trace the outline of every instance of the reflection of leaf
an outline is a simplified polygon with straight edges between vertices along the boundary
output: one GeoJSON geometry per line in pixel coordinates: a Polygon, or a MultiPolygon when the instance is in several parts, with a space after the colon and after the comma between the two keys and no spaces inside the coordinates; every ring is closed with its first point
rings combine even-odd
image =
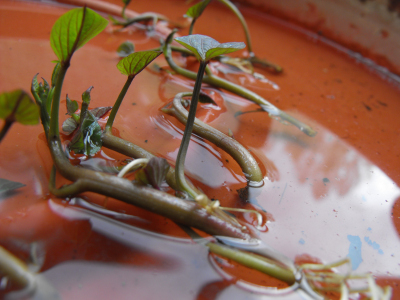
{"type": "Polygon", "coordinates": [[[170,166],[166,160],[166,159],[158,157],[152,157],[147,164],[146,167],[138,171],[136,175],[137,180],[143,183],[152,185],[155,188],[160,190],[162,184],[165,179],[165,177],[169,170],[170,166]]]}
{"type": "Polygon", "coordinates": [[[20,90],[14,90],[16,91],[2,93],[0,96],[0,118],[3,119],[7,119],[7,118],[25,125],[35,125],[39,123],[39,108],[28,95],[24,91],[20,90]]]}
{"type": "Polygon", "coordinates": [[[199,98],[199,102],[205,104],[213,104],[217,106],[218,106],[216,102],[207,94],[202,92],[200,92],[199,98]]]}
{"type": "Polygon", "coordinates": [[[203,12],[206,7],[210,2],[212,0],[205,0],[194,5],[188,9],[185,15],[188,17],[192,18],[194,19],[199,17],[203,12]]]}
{"type": "Polygon", "coordinates": [[[124,58],[117,64],[117,68],[121,71],[122,74],[130,76],[135,76],[139,73],[150,63],[162,53],[161,51],[153,51],[149,50],[151,51],[142,51],[133,53],[128,56],[124,58]]]}
{"type": "Polygon", "coordinates": [[[78,102],[75,100],[71,100],[67,94],[66,99],[67,114],[70,115],[71,115],[77,111],[79,107],[78,102]]]}
{"type": "Polygon", "coordinates": [[[85,119],[81,122],[80,126],[71,141],[70,148],[72,150],[76,153],[92,156],[98,152],[101,148],[102,144],[102,131],[100,126],[97,121],[96,117],[89,111],[85,115],[85,119]]]}
{"type": "Polygon", "coordinates": [[[66,61],[70,58],[74,51],[75,51],[81,47],[98,34],[107,26],[108,22],[107,20],[95,12],[85,7],[86,8],[78,8],[70,10],[58,19],[53,26],[50,39],[51,47],[61,62],[66,61]]]}
{"type": "Polygon", "coordinates": [[[118,56],[122,57],[126,57],[134,52],[134,44],[132,43],[133,42],[127,41],[123,43],[118,47],[117,52],[118,56]]]}
{"type": "Polygon", "coordinates": [[[11,181],[6,179],[0,178],[0,193],[14,190],[22,187],[26,185],[18,182],[11,181]]]}
{"type": "Polygon", "coordinates": [[[229,53],[245,48],[245,44],[241,42],[237,42],[225,43],[220,44],[219,42],[208,36],[195,34],[196,35],[192,35],[175,38],[175,40],[194,53],[198,60],[203,61],[207,61],[217,56],[229,53]]]}

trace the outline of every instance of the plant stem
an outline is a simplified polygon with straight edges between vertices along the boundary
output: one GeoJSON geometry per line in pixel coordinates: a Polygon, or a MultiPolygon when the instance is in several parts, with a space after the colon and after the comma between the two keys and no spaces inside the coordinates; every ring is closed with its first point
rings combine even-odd
{"type": "Polygon", "coordinates": [[[200,93],[201,85],[207,63],[206,61],[200,61],[200,64],[196,80],[194,87],[188,118],[186,124],[185,131],[184,131],[175,166],[176,170],[175,174],[176,176],[176,181],[179,187],[183,190],[188,191],[190,196],[194,199],[198,194],[190,188],[186,182],[184,174],[184,165],[187,152],[193,128],[197,106],[198,101],[200,93]]]}
{"type": "Polygon", "coordinates": [[[11,127],[14,122],[13,120],[9,120],[7,117],[4,122],[3,126],[0,132],[0,143],[5,136],[8,131],[11,127]]]}
{"type": "MultiPolygon", "coordinates": [[[[257,162],[246,148],[242,146],[239,142],[197,119],[194,120],[193,132],[208,140],[232,156],[240,166],[247,180],[254,182],[260,182],[263,180],[263,176],[257,162]]],[[[178,120],[184,124],[187,124],[188,113],[181,103],[183,97],[189,96],[193,93],[178,93],[173,100],[173,108],[167,111],[174,115],[178,120]]]]}
{"type": "MultiPolygon", "coordinates": [[[[317,132],[306,124],[297,119],[282,111],[259,95],[245,88],[228,81],[212,74],[204,76],[203,81],[205,83],[222,88],[251,101],[259,105],[264,111],[268,112],[270,116],[278,118],[279,120],[288,122],[299,128],[303,132],[309,136],[315,136],[317,132]]],[[[170,67],[177,73],[191,79],[196,80],[196,73],[180,67],[173,61],[168,43],[164,44],[164,55],[170,67]]]]}
{"type": "Polygon", "coordinates": [[[69,60],[66,62],[61,62],[61,65],[56,84],[54,90],[52,105],[50,121],[49,132],[49,138],[52,137],[58,136],[59,138],[59,110],[61,94],[63,83],[66,73],[69,67],[69,60]]]}
{"type": "Polygon", "coordinates": [[[239,20],[244,30],[246,38],[246,42],[247,48],[251,56],[254,55],[251,42],[250,33],[246,22],[243,16],[236,6],[231,2],[228,0],[217,0],[227,6],[237,17],[239,20]]]}
{"type": "Polygon", "coordinates": [[[112,109],[105,127],[105,131],[111,131],[111,129],[117,113],[122,102],[132,82],[135,76],[131,75],[129,76],[128,76],[127,80],[120,93],[112,109]]]}
{"type": "Polygon", "coordinates": [[[283,281],[291,285],[295,282],[295,274],[290,270],[284,267],[279,266],[277,263],[264,257],[259,256],[255,254],[244,252],[237,249],[213,242],[206,244],[209,248],[211,252],[223,256],[250,268],[254,269],[269,275],[273,277],[283,281]]]}
{"type": "Polygon", "coordinates": [[[5,276],[6,276],[15,284],[19,287],[22,288],[26,287],[30,285],[33,287],[34,281],[32,274],[28,270],[26,264],[7,250],[0,246],[0,273],[5,276]]]}
{"type": "MultiPolygon", "coordinates": [[[[71,165],[64,153],[61,142],[58,137],[50,136],[49,145],[53,161],[57,169],[65,178],[74,182],[72,189],[74,194],[78,190],[79,192],[90,191],[114,198],[134,205],[165,217],[169,218],[174,221],[188,226],[197,228],[211,235],[221,235],[249,239],[250,237],[249,233],[243,231],[241,227],[237,226],[232,223],[228,223],[213,215],[208,213],[205,208],[192,201],[184,200],[158,190],[148,187],[137,185],[129,180],[104,173],[94,171],[71,165]]],[[[69,195],[66,187],[62,187],[64,191],[57,194],[57,196],[64,197],[69,195]]]]}

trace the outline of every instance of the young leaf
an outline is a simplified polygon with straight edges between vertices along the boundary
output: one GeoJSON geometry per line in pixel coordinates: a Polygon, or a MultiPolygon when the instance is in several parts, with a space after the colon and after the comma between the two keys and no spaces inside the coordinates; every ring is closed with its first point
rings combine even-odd
{"type": "Polygon", "coordinates": [[[212,0],[204,0],[194,5],[188,9],[185,15],[187,17],[189,17],[195,19],[199,17],[203,12],[206,7],[210,2],[212,0]]]}
{"type": "Polygon", "coordinates": [[[62,125],[62,130],[65,134],[69,135],[70,134],[77,129],[79,125],[76,121],[76,120],[72,118],[69,118],[65,120],[62,125]]]}
{"type": "Polygon", "coordinates": [[[161,186],[170,168],[170,166],[166,160],[166,159],[158,157],[152,157],[147,164],[146,167],[138,171],[135,178],[139,181],[143,183],[152,185],[155,188],[159,190],[161,189],[161,186]]]}
{"type": "Polygon", "coordinates": [[[108,22],[107,20],[95,12],[85,7],[83,8],[79,8],[73,9],[61,16],[54,24],[51,33],[50,40],[51,46],[58,59],[62,62],[68,61],[74,52],[81,47],[98,34],[107,26],[108,22]]]}
{"type": "Polygon", "coordinates": [[[17,189],[24,186],[26,185],[18,182],[11,181],[6,179],[0,178],[0,193],[9,191],[17,189]]]}
{"type": "Polygon", "coordinates": [[[78,130],[71,140],[70,149],[76,153],[83,154],[90,156],[92,156],[98,152],[101,148],[102,144],[102,140],[101,138],[102,134],[102,130],[95,117],[89,110],[85,115],[85,119],[82,121],[78,130]]]}
{"type": "Polygon", "coordinates": [[[89,105],[91,100],[91,98],[90,93],[93,88],[93,86],[89,87],[82,95],[82,97],[83,103],[89,105]]]}
{"type": "Polygon", "coordinates": [[[149,64],[163,52],[159,51],[155,51],[149,50],[151,51],[142,51],[133,53],[128,56],[124,58],[117,64],[117,68],[119,69],[122,74],[130,76],[135,76],[139,73],[149,64]]]}
{"type": "Polygon", "coordinates": [[[217,56],[230,53],[241,49],[245,48],[245,44],[241,42],[221,43],[210,37],[203,35],[194,34],[192,35],[175,38],[175,40],[188,49],[191,50],[199,61],[207,61],[217,56]]]}
{"type": "Polygon", "coordinates": [[[78,102],[75,100],[71,100],[67,94],[66,99],[67,114],[70,115],[71,115],[77,111],[79,107],[78,102]]]}
{"type": "Polygon", "coordinates": [[[0,118],[18,122],[25,125],[35,125],[39,123],[39,108],[28,95],[22,90],[14,90],[16,91],[2,93],[0,96],[0,118]]]}
{"type": "Polygon", "coordinates": [[[32,84],[32,92],[36,93],[39,101],[36,102],[40,102],[38,104],[46,103],[47,98],[49,93],[50,87],[47,81],[43,78],[42,77],[43,83],[39,83],[37,79],[37,75],[39,74],[37,74],[33,77],[32,84]]]}
{"type": "Polygon", "coordinates": [[[117,50],[117,53],[119,57],[126,57],[134,52],[134,44],[132,42],[128,41],[126,41],[119,46],[117,50]]]}

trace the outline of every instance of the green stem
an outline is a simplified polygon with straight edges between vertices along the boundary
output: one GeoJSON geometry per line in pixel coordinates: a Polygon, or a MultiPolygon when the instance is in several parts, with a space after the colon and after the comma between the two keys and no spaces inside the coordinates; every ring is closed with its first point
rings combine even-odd
{"type": "MultiPolygon", "coordinates": [[[[202,137],[208,140],[225,151],[235,159],[240,166],[247,179],[252,182],[260,182],[263,180],[263,176],[257,162],[246,148],[234,139],[228,136],[197,119],[194,120],[193,132],[202,137]]],[[[183,97],[189,96],[193,93],[178,93],[173,100],[173,108],[167,111],[174,115],[178,120],[184,124],[187,124],[188,113],[181,103],[183,97]]]]}
{"type": "Polygon", "coordinates": [[[185,130],[182,139],[177,158],[175,167],[176,169],[176,181],[178,185],[183,190],[189,191],[189,195],[194,199],[198,194],[190,188],[186,182],[184,174],[184,165],[187,152],[193,128],[197,106],[198,101],[200,93],[201,85],[207,63],[206,61],[200,61],[200,64],[196,80],[194,87],[193,94],[189,111],[189,115],[186,124],[185,130]]]}
{"type": "Polygon", "coordinates": [[[187,34],[192,35],[195,22],[196,22],[197,18],[193,18],[193,19],[190,25],[189,32],[189,33],[187,34]]]}
{"type": "Polygon", "coordinates": [[[214,253],[230,259],[243,265],[250,268],[257,270],[287,283],[290,285],[294,284],[296,280],[295,275],[291,270],[286,268],[279,265],[273,261],[255,254],[250,253],[241,251],[235,248],[230,247],[217,243],[212,243],[212,242],[205,245],[209,247],[210,251],[214,253]]]}
{"type": "MultiPolygon", "coordinates": [[[[235,84],[212,74],[204,76],[203,82],[224,89],[251,101],[259,105],[264,111],[268,112],[270,116],[275,117],[279,119],[290,123],[297,127],[303,132],[309,136],[315,136],[317,132],[306,124],[297,119],[282,111],[259,95],[241,86],[235,84]]],[[[164,55],[170,67],[177,73],[191,79],[196,80],[197,75],[196,73],[180,67],[174,62],[171,55],[171,51],[168,43],[166,42],[164,46],[164,55]]]]}
{"type": "Polygon", "coordinates": [[[54,91],[52,104],[50,121],[49,132],[49,137],[59,136],[59,112],[61,93],[62,88],[65,76],[67,71],[69,67],[69,60],[66,62],[62,62],[61,65],[54,91]]]}
{"type": "MultiPolygon", "coordinates": [[[[82,168],[78,166],[71,165],[62,148],[62,144],[59,138],[55,136],[50,136],[49,142],[49,146],[53,161],[57,169],[65,178],[74,182],[83,182],[79,188],[79,192],[88,191],[111,197],[134,205],[165,217],[169,218],[174,221],[188,226],[197,228],[209,234],[236,237],[244,239],[250,239],[249,233],[243,231],[241,227],[221,220],[221,219],[207,212],[207,210],[195,202],[184,200],[158,190],[149,187],[138,185],[125,178],[119,178],[115,176],[82,168]]],[[[67,192],[61,189],[59,194],[64,196],[67,192]]]]}
{"type": "Polygon", "coordinates": [[[231,2],[228,0],[217,0],[219,1],[225,5],[236,15],[240,22],[243,28],[245,33],[246,39],[247,48],[250,54],[250,56],[253,56],[254,55],[251,42],[250,33],[246,22],[243,16],[236,6],[231,2]]]}
{"type": "Polygon", "coordinates": [[[13,120],[5,119],[5,121],[2,128],[0,132],[0,143],[5,136],[8,131],[11,127],[14,122],[13,120]]]}
{"type": "Polygon", "coordinates": [[[117,113],[122,102],[132,82],[135,76],[131,75],[129,76],[128,76],[127,80],[120,93],[112,109],[105,127],[105,131],[111,131],[111,129],[117,113]]]}

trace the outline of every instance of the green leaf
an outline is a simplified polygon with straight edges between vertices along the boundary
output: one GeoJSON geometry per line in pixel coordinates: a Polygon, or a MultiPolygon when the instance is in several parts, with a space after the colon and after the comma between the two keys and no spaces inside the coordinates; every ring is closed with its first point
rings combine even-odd
{"type": "Polygon", "coordinates": [[[199,17],[203,12],[206,7],[210,2],[212,0],[206,0],[198,3],[189,8],[186,13],[185,16],[188,17],[195,19],[199,17]]]}
{"type": "Polygon", "coordinates": [[[117,64],[117,68],[119,69],[122,74],[130,76],[135,76],[139,73],[149,64],[163,52],[159,51],[153,51],[142,51],[133,53],[128,56],[124,58],[117,64]]]}
{"type": "Polygon", "coordinates": [[[165,178],[170,168],[170,166],[166,159],[158,157],[152,157],[147,164],[146,167],[140,170],[136,174],[135,179],[142,183],[151,185],[160,191],[162,183],[165,181],[165,178]]]}
{"type": "Polygon", "coordinates": [[[79,125],[76,121],[76,120],[72,118],[68,118],[63,122],[62,127],[63,132],[68,135],[70,134],[77,129],[79,125]]]}
{"type": "Polygon", "coordinates": [[[126,57],[134,52],[134,45],[133,43],[129,41],[126,41],[120,45],[117,50],[117,53],[119,57],[126,57]]]}
{"type": "Polygon", "coordinates": [[[62,62],[68,61],[71,57],[73,53],[102,31],[107,26],[108,22],[106,19],[90,9],[85,7],[83,8],[79,8],[73,9],[63,15],[57,20],[53,26],[50,39],[51,46],[58,59],[62,62]]]}
{"type": "Polygon", "coordinates": [[[0,178],[0,193],[14,190],[24,186],[26,185],[18,182],[11,181],[6,179],[0,178]]]}
{"type": "Polygon", "coordinates": [[[75,100],[71,100],[67,94],[66,99],[67,114],[70,115],[71,115],[77,111],[79,107],[78,102],[75,100]]]}
{"type": "Polygon", "coordinates": [[[61,66],[60,62],[58,61],[57,61],[52,73],[51,84],[53,88],[56,84],[58,76],[61,66]]]}
{"type": "Polygon", "coordinates": [[[92,156],[98,152],[101,148],[102,144],[102,140],[101,138],[102,134],[102,130],[100,126],[97,121],[96,117],[89,111],[85,115],[85,119],[81,122],[80,126],[71,141],[70,148],[72,150],[76,153],[92,156]]]}
{"type": "Polygon", "coordinates": [[[39,108],[29,96],[29,95],[22,90],[14,90],[16,91],[2,93],[0,96],[0,118],[5,119],[7,118],[25,125],[35,125],[39,123],[39,108]]]}
{"type": "Polygon", "coordinates": [[[210,37],[203,35],[194,34],[192,35],[175,38],[175,40],[188,49],[192,51],[198,60],[203,61],[207,61],[217,56],[230,53],[241,49],[245,48],[245,44],[241,42],[221,43],[210,37]]]}
{"type": "Polygon", "coordinates": [[[82,95],[82,97],[83,103],[84,103],[88,105],[89,105],[91,100],[90,93],[93,88],[93,86],[89,87],[82,95]]]}

